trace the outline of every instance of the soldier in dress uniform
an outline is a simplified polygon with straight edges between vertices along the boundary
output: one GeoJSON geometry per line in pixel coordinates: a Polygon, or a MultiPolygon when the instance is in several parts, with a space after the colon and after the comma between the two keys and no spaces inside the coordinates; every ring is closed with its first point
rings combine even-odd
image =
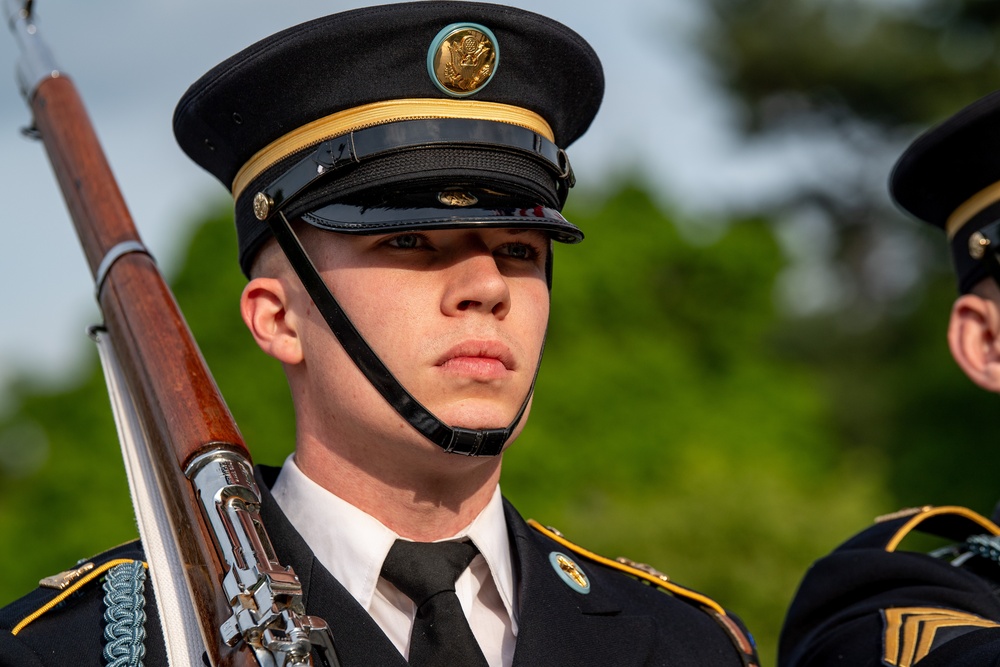
{"type": "MultiPolygon", "coordinates": [[[[927,507],[905,510],[877,519],[875,524],[814,564],[804,579],[787,616],[779,648],[779,666],[868,665],[940,667],[1000,665],[1000,526],[964,507],[927,507]],[[929,554],[906,551],[899,544],[914,530],[953,540],[955,545],[929,554]]],[[[948,239],[960,294],[952,307],[947,340],[954,360],[971,380],[988,391],[1000,393],[1000,169],[1000,91],[979,100],[917,139],[900,158],[891,177],[890,190],[896,202],[912,216],[943,229],[948,239]]]]}
{"type": "MultiPolygon", "coordinates": [[[[186,91],[174,114],[175,135],[184,151],[230,189],[234,198],[240,265],[249,279],[240,301],[244,322],[261,349],[284,365],[296,411],[295,450],[280,469],[258,469],[263,518],[280,562],[292,566],[302,582],[306,612],[330,623],[341,665],[666,665],[698,667],[756,665],[755,648],[741,624],[715,601],[675,584],[650,567],[602,558],[572,544],[555,531],[525,521],[499,494],[501,458],[525,424],[545,338],[553,267],[553,243],[577,244],[584,233],[559,213],[575,178],[565,149],[589,127],[603,96],[603,73],[597,56],[583,38],[557,22],[520,9],[467,2],[420,2],[373,7],[329,16],[274,34],[215,67],[186,91]],[[426,569],[435,578],[448,568],[451,583],[429,594],[409,575],[426,569]],[[456,613],[436,618],[438,603],[456,613]]],[[[44,587],[1,613],[0,663],[97,665],[102,649],[100,574],[111,559],[142,562],[137,544],[62,574],[63,594],[44,587]]],[[[163,664],[163,648],[155,632],[155,606],[146,603],[147,665],[163,664]]]]}

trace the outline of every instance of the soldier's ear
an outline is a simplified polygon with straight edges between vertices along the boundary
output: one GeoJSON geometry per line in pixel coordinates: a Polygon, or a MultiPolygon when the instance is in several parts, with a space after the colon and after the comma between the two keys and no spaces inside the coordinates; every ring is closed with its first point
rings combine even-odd
{"type": "Polygon", "coordinates": [[[990,391],[1000,393],[1000,309],[993,300],[973,294],[965,294],[958,298],[953,305],[948,330],[948,339],[950,350],[956,362],[966,375],[979,386],[990,391]]]}
{"type": "Polygon", "coordinates": [[[301,340],[298,335],[295,317],[290,315],[288,306],[290,296],[281,280],[268,277],[259,277],[251,280],[246,286],[241,296],[240,305],[242,318],[260,348],[269,355],[286,364],[299,364],[302,360],[301,340]]]}

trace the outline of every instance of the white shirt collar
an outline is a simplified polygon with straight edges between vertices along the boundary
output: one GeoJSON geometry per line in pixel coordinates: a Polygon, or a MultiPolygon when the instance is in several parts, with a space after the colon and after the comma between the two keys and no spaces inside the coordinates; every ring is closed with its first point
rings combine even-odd
{"type": "MultiPolygon", "coordinates": [[[[298,467],[291,454],[286,460],[272,490],[272,494],[281,509],[312,550],[317,558],[366,610],[370,610],[383,562],[391,546],[399,536],[375,518],[328,491],[306,476],[298,467]]],[[[468,527],[448,539],[452,540],[467,537],[476,545],[485,560],[516,633],[517,621],[514,599],[515,588],[511,550],[499,485],[487,505],[468,527]]]]}

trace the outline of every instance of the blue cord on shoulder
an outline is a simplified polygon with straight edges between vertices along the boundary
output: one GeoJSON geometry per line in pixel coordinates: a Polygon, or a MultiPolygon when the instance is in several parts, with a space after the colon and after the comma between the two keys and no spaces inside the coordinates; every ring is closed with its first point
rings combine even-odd
{"type": "Polygon", "coordinates": [[[145,607],[144,584],[146,577],[144,564],[140,561],[132,561],[114,566],[108,572],[103,586],[105,593],[104,602],[106,610],[104,616],[106,645],[103,654],[108,667],[142,667],[145,654],[145,607]]]}

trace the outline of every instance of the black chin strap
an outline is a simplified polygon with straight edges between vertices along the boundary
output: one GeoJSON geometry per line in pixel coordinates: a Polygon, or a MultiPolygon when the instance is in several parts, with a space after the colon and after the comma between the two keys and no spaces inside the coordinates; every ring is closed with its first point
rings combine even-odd
{"type": "Polygon", "coordinates": [[[359,369],[395,411],[420,433],[447,452],[472,456],[497,456],[523,416],[531,397],[541,361],[540,355],[529,390],[515,418],[508,427],[493,429],[470,429],[449,426],[441,421],[416,400],[398,381],[364,339],[336,300],[305,251],[283,212],[279,211],[268,219],[268,223],[281,248],[304,286],[333,333],[359,369]]]}

